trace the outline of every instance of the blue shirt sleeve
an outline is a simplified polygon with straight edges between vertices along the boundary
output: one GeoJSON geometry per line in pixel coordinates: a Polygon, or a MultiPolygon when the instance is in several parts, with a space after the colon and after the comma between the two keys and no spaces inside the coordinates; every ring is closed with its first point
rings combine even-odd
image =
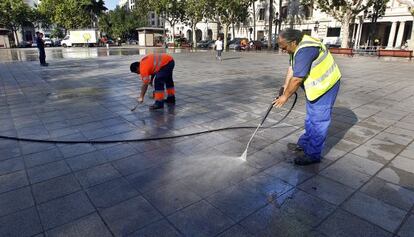
{"type": "Polygon", "coordinates": [[[296,77],[300,78],[304,78],[309,74],[311,67],[312,63],[319,55],[319,48],[317,47],[304,47],[306,48],[299,49],[295,56],[295,62],[293,66],[293,76],[296,77]]]}

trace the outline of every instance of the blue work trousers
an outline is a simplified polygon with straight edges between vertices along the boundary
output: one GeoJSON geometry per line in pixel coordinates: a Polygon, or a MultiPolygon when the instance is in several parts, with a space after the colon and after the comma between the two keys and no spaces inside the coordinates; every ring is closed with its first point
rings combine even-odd
{"type": "Polygon", "coordinates": [[[297,144],[303,148],[305,154],[314,159],[320,160],[325,141],[327,137],[329,126],[331,122],[331,115],[332,111],[340,86],[340,81],[338,81],[332,88],[323,95],[314,101],[306,101],[305,133],[300,137],[297,144]]]}

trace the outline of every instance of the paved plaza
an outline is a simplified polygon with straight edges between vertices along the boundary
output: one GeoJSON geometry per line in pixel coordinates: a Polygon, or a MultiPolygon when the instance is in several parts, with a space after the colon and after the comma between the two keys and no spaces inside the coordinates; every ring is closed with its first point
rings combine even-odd
{"type": "MultiPolygon", "coordinates": [[[[307,167],[296,167],[292,161],[295,155],[287,150],[286,144],[297,140],[303,131],[305,112],[304,92],[299,90],[297,103],[292,112],[282,123],[275,125],[292,106],[293,98],[281,109],[274,109],[250,146],[246,162],[239,158],[254,129],[236,129],[173,139],[138,142],[123,142],[104,144],[63,144],[27,142],[0,139],[0,236],[71,236],[75,237],[138,236],[185,236],[189,237],[208,236],[233,237],[256,236],[307,236],[318,237],[351,236],[376,237],[389,236],[414,237],[414,62],[404,59],[335,56],[343,75],[340,93],[337,100],[323,161],[307,167]]],[[[40,67],[34,51],[2,54],[0,66],[0,136],[54,140],[126,140],[170,136],[234,126],[257,126],[283,81],[288,64],[288,55],[269,52],[224,52],[222,62],[216,61],[213,52],[176,51],[173,55],[177,64],[174,73],[177,95],[177,104],[160,111],[149,111],[148,107],[153,101],[149,98],[132,113],[140,85],[136,75],[129,72],[129,64],[139,59],[146,50],[94,49],[81,49],[80,58],[75,53],[65,56],[69,51],[47,49],[49,67],[40,67]]]]}

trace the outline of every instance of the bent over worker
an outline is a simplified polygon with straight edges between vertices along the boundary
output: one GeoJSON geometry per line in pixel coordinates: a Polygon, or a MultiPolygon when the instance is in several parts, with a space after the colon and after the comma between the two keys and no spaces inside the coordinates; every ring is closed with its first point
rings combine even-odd
{"type": "Polygon", "coordinates": [[[297,143],[289,143],[288,148],[297,154],[293,162],[297,165],[307,165],[320,162],[322,158],[322,152],[331,120],[332,109],[339,90],[341,74],[339,69],[328,49],[319,40],[303,34],[300,30],[287,29],[280,33],[278,40],[279,47],[289,53],[290,57],[290,66],[286,77],[284,86],[285,90],[283,95],[273,101],[275,107],[281,107],[287,102],[289,97],[300,87],[304,89],[306,96],[306,107],[305,132],[299,139],[297,143]]]}
{"type": "Polygon", "coordinates": [[[148,54],[142,58],[140,62],[135,62],[130,65],[130,70],[134,73],[140,74],[143,82],[141,89],[140,95],[137,99],[139,103],[143,103],[145,94],[147,90],[149,84],[154,84],[154,97],[155,103],[149,107],[150,110],[154,110],[164,108],[164,102],[171,104],[175,104],[175,91],[173,79],[173,71],[175,64],[172,56],[168,54],[162,53],[155,53],[153,54],[148,54]],[[164,86],[166,89],[167,95],[167,99],[164,101],[164,86]]]}

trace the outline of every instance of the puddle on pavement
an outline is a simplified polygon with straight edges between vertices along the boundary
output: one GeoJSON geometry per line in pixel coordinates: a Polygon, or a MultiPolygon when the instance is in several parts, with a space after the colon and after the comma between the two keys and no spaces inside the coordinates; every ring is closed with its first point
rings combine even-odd
{"type": "Polygon", "coordinates": [[[101,89],[90,87],[83,87],[85,88],[66,89],[60,90],[57,92],[49,93],[48,92],[47,97],[51,99],[69,99],[82,97],[89,96],[94,96],[101,95],[107,93],[108,89],[101,89]]]}

